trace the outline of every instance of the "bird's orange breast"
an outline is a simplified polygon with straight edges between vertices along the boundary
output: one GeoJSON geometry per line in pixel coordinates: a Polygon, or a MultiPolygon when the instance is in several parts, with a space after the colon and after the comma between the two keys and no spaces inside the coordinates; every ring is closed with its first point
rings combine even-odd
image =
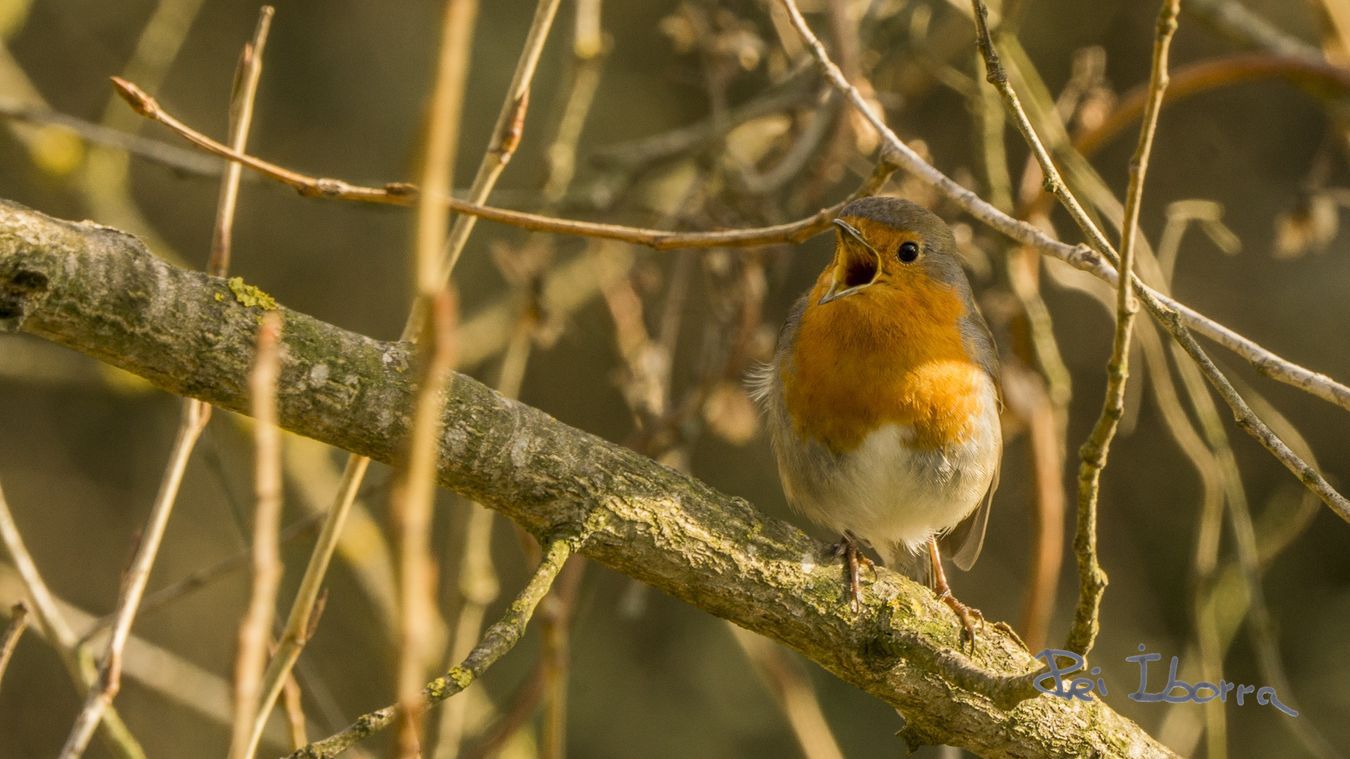
{"type": "Polygon", "coordinates": [[[930,449],[961,442],[969,433],[971,419],[979,410],[983,369],[970,359],[960,331],[960,322],[965,313],[964,303],[952,287],[927,279],[915,278],[900,284],[880,285],[821,306],[818,302],[829,284],[821,280],[809,295],[788,360],[779,367],[786,408],[797,434],[817,441],[838,454],[854,449],[874,430],[889,423],[910,426],[914,446],[930,449]]]}

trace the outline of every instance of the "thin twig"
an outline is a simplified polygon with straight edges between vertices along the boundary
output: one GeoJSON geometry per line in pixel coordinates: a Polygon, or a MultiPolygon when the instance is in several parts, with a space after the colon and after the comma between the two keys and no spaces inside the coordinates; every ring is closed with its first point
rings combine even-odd
{"type": "MultiPolygon", "coordinates": [[[[533,80],[559,5],[561,0],[539,0],[506,95],[487,147],[469,191],[469,201],[474,204],[485,203],[501,174],[521,143],[533,80]]],[[[467,215],[457,218],[444,245],[442,278],[448,280],[476,223],[476,215],[467,215]]]]}
{"type": "Polygon", "coordinates": [[[120,688],[121,659],[136,613],[177,497],[189,457],[210,416],[210,405],[194,399],[185,399],[182,405],[182,416],[160,486],[130,568],[125,576],[106,652],[101,662],[99,680],[91,689],[60,754],[61,759],[72,759],[83,754],[95,729],[120,688]]]}
{"type": "Polygon", "coordinates": [[[283,710],[286,715],[289,735],[292,749],[298,749],[309,742],[306,725],[306,720],[303,708],[302,690],[297,679],[292,672],[285,680],[283,684],[282,697],[283,710]]]}
{"type": "MultiPolygon", "coordinates": [[[[279,540],[282,495],[280,435],[276,417],[276,398],[280,369],[280,314],[271,311],[264,315],[258,332],[256,360],[250,376],[255,442],[255,513],[251,554],[252,576],[250,600],[238,632],[238,650],[235,666],[234,715],[229,753],[230,759],[248,759],[251,755],[249,743],[250,722],[257,705],[261,677],[271,638],[276,598],[282,574],[279,540]]],[[[270,6],[261,7],[252,42],[246,43],[237,66],[230,108],[230,136],[232,149],[246,149],[266,43],[275,9],[270,6]]],[[[225,276],[231,259],[233,225],[242,167],[231,162],[224,175],[207,271],[216,276],[225,276]]]]}
{"type": "Polygon", "coordinates": [[[166,167],[179,176],[218,178],[228,163],[177,145],[144,137],[43,107],[28,104],[9,97],[0,97],[0,116],[18,122],[56,126],[71,132],[87,143],[110,147],[125,151],[135,157],[166,167]]]}
{"type": "MultiPolygon", "coordinates": [[[[1004,399],[1009,409],[1026,420],[1033,487],[1032,512],[1033,545],[1029,555],[1028,581],[1020,631],[1030,650],[1041,650],[1048,635],[1063,557],[1063,519],[1065,499],[1062,477],[1068,401],[1071,395],[1071,381],[1054,334],[1052,317],[1039,289],[1040,256],[1033,250],[1020,246],[1004,255],[1009,286],[1021,307],[1029,340],[1014,342],[1012,349],[1039,374],[1009,363],[1003,366],[1004,399]]],[[[1005,211],[1013,209],[1013,186],[1005,143],[1006,115],[997,92],[991,88],[975,86],[969,94],[980,127],[977,139],[991,204],[1005,211]]]]}
{"type": "Polygon", "coordinates": [[[418,339],[420,367],[406,467],[399,470],[389,499],[399,555],[399,604],[396,691],[399,706],[396,756],[411,759],[421,754],[422,716],[421,688],[432,665],[430,636],[436,616],[433,593],[435,569],[428,542],[435,496],[434,465],[444,403],[443,386],[454,364],[451,329],[453,304],[447,288],[440,251],[446,240],[448,221],[445,210],[435,198],[449,195],[454,171],[474,27],[478,9],[478,0],[445,0],[436,70],[433,82],[419,182],[425,191],[417,198],[415,264],[416,301],[402,337],[418,339]],[[412,334],[421,325],[423,335],[412,334]]]}
{"type": "MultiPolygon", "coordinates": [[[[229,109],[229,137],[231,150],[245,152],[251,128],[257,90],[263,68],[262,60],[274,12],[273,6],[264,5],[260,10],[252,40],[245,45],[236,68],[229,109]]],[[[206,269],[208,274],[223,277],[228,272],[231,254],[234,221],[242,169],[239,164],[231,162],[223,175],[216,213],[216,223],[211,244],[210,255],[206,269]]]]}
{"type": "MultiPolygon", "coordinates": [[[[1092,649],[1098,631],[1100,602],[1108,579],[1099,562],[1097,550],[1097,515],[1100,492],[1100,479],[1107,462],[1110,446],[1123,412],[1134,317],[1138,309],[1133,292],[1133,261],[1142,194],[1162,99],[1168,83],[1167,67],[1170,44],[1176,30],[1180,0],[1163,0],[1159,11],[1146,111],[1135,153],[1130,162],[1118,270],[1127,274],[1118,278],[1116,302],[1116,325],[1107,372],[1107,386],[1100,414],[1080,452],[1081,462],[1078,475],[1078,506],[1074,544],[1080,578],[1079,595],[1073,623],[1065,647],[1084,656],[1092,649]]],[[[978,33],[990,67],[990,82],[994,81],[995,57],[985,23],[987,11],[980,0],[975,0],[978,33]]]]}
{"type": "Polygon", "coordinates": [[[318,617],[316,607],[326,573],[347,518],[351,511],[370,460],[363,456],[351,456],[348,460],[338,485],[334,503],[327,515],[298,588],[277,646],[264,673],[258,711],[254,716],[249,743],[256,748],[272,709],[283,688],[291,670],[312,633],[318,617]]]}
{"type": "Polygon", "coordinates": [[[843,754],[824,715],[809,678],[799,663],[790,657],[786,651],[760,636],[729,623],[727,627],[747,658],[780,705],[803,756],[807,759],[843,759],[843,754]]]}
{"type": "MultiPolygon", "coordinates": [[[[33,604],[35,619],[44,636],[55,649],[76,689],[82,695],[92,692],[97,678],[97,673],[92,657],[86,648],[80,645],[74,632],[61,614],[57,603],[40,574],[23,540],[3,492],[0,487],[0,537],[23,583],[25,590],[33,604]]],[[[114,707],[109,707],[101,723],[101,735],[110,749],[123,759],[144,759],[145,754],[139,743],[129,731],[114,707]]]]}
{"type": "Polygon", "coordinates": [[[267,312],[260,323],[256,358],[250,377],[250,388],[255,426],[255,513],[251,553],[252,577],[250,600],[238,632],[238,652],[235,669],[234,718],[229,756],[233,759],[248,759],[247,750],[253,716],[256,712],[262,674],[266,663],[282,569],[280,554],[279,527],[282,504],[281,443],[276,414],[276,397],[280,368],[280,349],[281,315],[276,312],[267,312]]]}
{"type": "MultiPolygon", "coordinates": [[[[510,605],[505,615],[488,629],[480,642],[458,666],[453,667],[444,675],[428,683],[423,690],[424,703],[429,706],[464,691],[521,639],[536,608],[547,593],[576,546],[566,539],[555,539],[550,542],[541,563],[522,591],[510,605]]],[[[336,756],[360,740],[383,729],[393,722],[397,706],[391,705],[357,718],[348,728],[327,738],[310,744],[289,755],[293,759],[324,759],[336,756]]]]}
{"type": "MultiPolygon", "coordinates": [[[[151,612],[157,610],[234,572],[250,565],[252,552],[250,547],[212,564],[193,571],[181,579],[143,596],[139,615],[143,618],[151,612]]],[[[320,514],[311,514],[293,522],[279,533],[279,542],[283,544],[312,532],[319,522],[320,514]]],[[[80,639],[81,644],[87,642],[114,622],[113,615],[106,615],[94,621],[80,639]]]]}
{"type": "MultiPolygon", "coordinates": [[[[835,86],[847,94],[850,101],[880,133],[891,152],[883,148],[883,161],[905,169],[984,223],[1007,236],[1115,285],[1116,271],[1089,247],[1056,241],[1037,228],[1001,212],[924,161],[893,132],[831,62],[823,47],[809,30],[792,0],[783,0],[792,21],[835,86]]],[[[452,198],[443,201],[452,210],[534,231],[620,240],[661,250],[680,248],[741,247],[800,242],[828,229],[832,219],[851,198],[796,222],[760,228],[715,232],[677,232],[566,220],[475,204],[452,198]]],[[[160,122],[208,152],[238,162],[307,196],[410,206],[417,191],[413,185],[395,183],[376,188],[357,185],[338,179],[310,177],[248,155],[234,152],[176,120],[135,84],[114,76],[116,89],[139,114],[160,122]]],[[[1198,332],[1248,361],[1260,372],[1350,411],[1350,387],[1281,357],[1248,338],[1141,283],[1135,283],[1151,313],[1158,318],[1154,305],[1177,312],[1185,327],[1198,332]]]]}
{"type": "Polygon", "coordinates": [[[400,562],[400,594],[399,655],[397,681],[399,724],[398,755],[404,757],[419,756],[421,717],[424,706],[420,695],[431,658],[427,636],[434,613],[433,594],[434,564],[427,546],[436,486],[435,477],[446,382],[453,366],[453,300],[448,292],[442,291],[429,302],[432,312],[425,320],[427,334],[420,340],[422,368],[418,379],[406,468],[400,471],[391,495],[391,510],[399,534],[400,562]]]}
{"type": "MultiPolygon", "coordinates": [[[[449,210],[532,231],[618,240],[661,250],[685,248],[742,247],[801,242],[830,228],[833,219],[852,197],[809,216],[792,222],[758,228],[709,232],[682,232],[562,219],[477,204],[446,196],[441,200],[449,210]]],[[[129,81],[113,76],[118,91],[137,112],[164,125],[207,152],[232,160],[294,189],[303,196],[393,205],[412,206],[419,190],[412,184],[393,183],[378,187],[357,185],[340,179],[311,177],[249,155],[235,151],[189,127],[165,111],[155,100],[129,81]]],[[[1062,243],[1055,243],[1071,253],[1076,249],[1062,243]]],[[[1345,391],[1350,400],[1350,387],[1345,391]]]]}
{"type": "Polygon", "coordinates": [[[10,620],[4,632],[0,637],[0,682],[2,680],[18,642],[29,623],[29,611],[27,606],[22,600],[12,605],[10,611],[10,620]]]}

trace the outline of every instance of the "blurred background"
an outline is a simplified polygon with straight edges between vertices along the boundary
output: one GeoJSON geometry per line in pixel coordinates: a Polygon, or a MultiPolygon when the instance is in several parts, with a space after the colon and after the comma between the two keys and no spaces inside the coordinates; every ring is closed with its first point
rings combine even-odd
{"type": "MultiPolygon", "coordinates": [[[[1110,690],[1105,700],[1182,754],[1201,756],[1333,756],[1350,750],[1350,663],[1342,653],[1350,614],[1350,530],[1244,433],[1142,316],[1126,417],[1102,482],[1100,558],[1110,576],[1095,659],[1110,690]],[[1273,685],[1299,718],[1257,705],[1151,705],[1132,702],[1139,645],[1181,660],[1181,677],[1273,685]]],[[[815,73],[777,5],[755,0],[630,2],[563,1],[535,78],[523,141],[492,196],[492,204],[575,218],[696,231],[796,220],[849,195],[874,171],[876,141],[815,73]]],[[[747,368],[770,355],[778,324],[828,259],[830,239],[753,249],[659,252],[479,223],[453,276],[461,310],[461,369],[577,427],[631,446],[834,541],[787,511],[764,435],[739,383],[747,368]]],[[[1347,201],[1350,5],[1343,0],[1186,0],[1172,54],[1173,91],[1187,93],[1163,110],[1143,205],[1146,279],[1282,356],[1343,381],[1350,378],[1350,241],[1337,229],[1347,201]]],[[[831,756],[891,756],[905,752],[893,711],[800,658],[601,567],[576,565],[537,628],[461,700],[462,736],[431,713],[444,755],[552,755],[542,713],[565,714],[565,748],[572,756],[831,756]],[[811,688],[829,731],[787,718],[780,689],[811,688]]],[[[61,218],[90,219],[141,235],[156,253],[193,269],[206,264],[221,165],[132,113],[110,90],[109,75],[129,77],[185,122],[223,140],[234,64],[256,21],[256,5],[215,0],[0,0],[0,196],[61,218]]],[[[1021,631],[1034,651],[1063,641],[1077,589],[1070,541],[1077,452],[1100,408],[1112,320],[1101,284],[1014,247],[899,173],[884,188],[933,207],[953,224],[1002,354],[1008,398],[1005,463],[984,553],[975,570],[951,577],[957,596],[1021,631]]],[[[53,344],[12,334],[0,338],[0,479],[26,545],[79,635],[114,608],[121,575],[154,497],[179,414],[179,400],[53,344]]],[[[280,1],[266,55],[249,151],[303,172],[369,183],[415,179],[441,20],[440,2],[280,1]]],[[[252,447],[247,422],[218,411],[194,456],[139,618],[118,708],[151,757],[222,753],[229,740],[228,696],[237,625],[247,600],[252,447]]],[[[815,0],[801,3],[810,23],[895,129],[942,170],[988,198],[1077,242],[1077,229],[1039,193],[1041,179],[983,83],[966,2],[815,0]]],[[[1005,1],[1004,61],[1077,192],[1111,230],[1138,131],[1128,94],[1148,79],[1156,2],[1005,1]]],[[[290,307],[379,339],[397,338],[411,302],[412,211],[309,199],[246,175],[231,269],[290,307]]],[[[297,670],[312,740],[395,698],[389,470],[374,467],[329,579],[325,612],[297,670]]],[[[442,492],[435,535],[444,662],[452,657],[452,630],[499,616],[528,570],[510,524],[469,518],[477,507],[442,492]]],[[[32,631],[22,638],[0,689],[0,756],[54,756],[82,702],[53,649],[32,631]]],[[[466,188],[487,146],[535,7],[525,0],[497,0],[478,9],[455,181],[466,188]]],[[[1205,343],[1260,413],[1342,487],[1349,478],[1346,412],[1260,375],[1229,352],[1205,343]]],[[[345,455],[288,437],[284,614],[345,455]]],[[[24,597],[8,556],[0,557],[0,607],[24,597]]],[[[260,754],[290,750],[278,717],[260,754]]],[[[375,755],[387,752],[381,736],[360,746],[375,755]]]]}

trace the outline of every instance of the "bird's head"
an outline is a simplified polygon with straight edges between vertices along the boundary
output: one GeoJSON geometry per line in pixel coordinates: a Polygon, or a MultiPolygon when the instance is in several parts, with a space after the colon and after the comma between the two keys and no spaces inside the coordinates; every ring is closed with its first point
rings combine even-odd
{"type": "Polygon", "coordinates": [[[943,285],[965,295],[970,290],[957,254],[955,241],[947,225],[936,215],[907,200],[878,196],[859,199],[846,205],[835,220],[837,235],[834,258],[819,277],[812,305],[823,306],[846,299],[861,302],[878,302],[877,295],[910,295],[943,285]]]}

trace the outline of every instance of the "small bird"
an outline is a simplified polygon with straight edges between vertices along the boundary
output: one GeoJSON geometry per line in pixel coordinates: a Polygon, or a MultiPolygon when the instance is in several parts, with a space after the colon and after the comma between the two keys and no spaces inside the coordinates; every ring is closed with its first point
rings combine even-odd
{"type": "Polygon", "coordinates": [[[871,544],[889,566],[929,581],[936,594],[956,613],[973,644],[976,612],[953,598],[942,568],[938,538],[955,545],[954,562],[969,570],[980,552],[1001,457],[1000,400],[996,349],[986,323],[978,311],[950,229],[938,216],[905,199],[876,196],[851,201],[838,214],[835,254],[810,291],[796,303],[780,333],[774,358],[751,379],[752,390],[764,410],[783,488],[789,504],[810,519],[844,535],[837,551],[847,558],[853,609],[859,609],[858,540],[871,544]]]}

